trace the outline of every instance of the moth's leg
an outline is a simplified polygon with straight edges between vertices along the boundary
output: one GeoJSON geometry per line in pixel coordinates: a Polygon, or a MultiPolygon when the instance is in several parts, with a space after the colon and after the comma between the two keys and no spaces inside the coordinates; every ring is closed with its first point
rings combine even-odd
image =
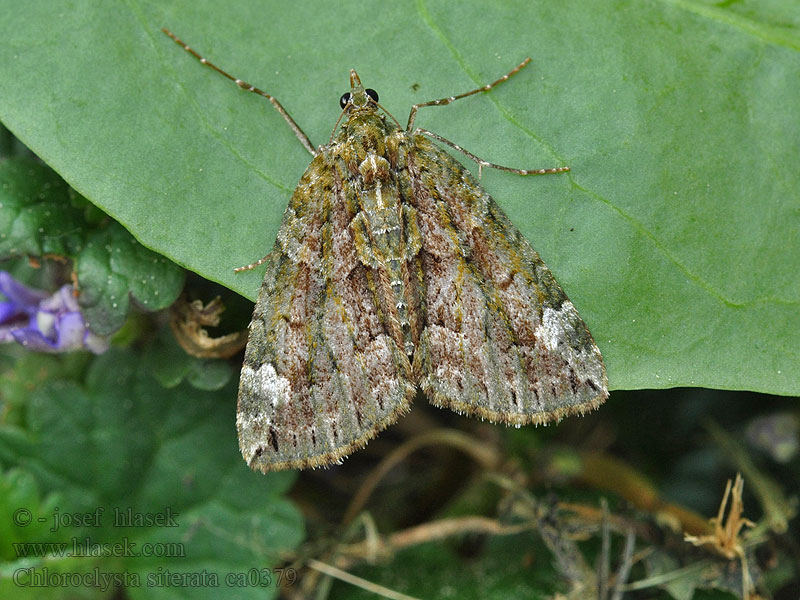
{"type": "Polygon", "coordinates": [[[269,254],[255,262],[245,266],[234,268],[234,273],[237,273],[253,269],[265,263],[269,258],[269,254]]]}
{"type": "Polygon", "coordinates": [[[410,114],[407,126],[407,131],[411,131],[416,115],[418,109],[427,106],[442,106],[447,105],[456,100],[482,92],[488,91],[497,85],[507,80],[527,65],[532,59],[526,58],[523,62],[505,75],[494,82],[461,94],[419,104],[413,105],[410,114]]]}
{"type": "Polygon", "coordinates": [[[414,134],[423,134],[443,143],[464,154],[478,164],[479,170],[479,177],[482,176],[482,167],[488,167],[523,175],[537,175],[552,174],[566,172],[570,170],[569,166],[541,169],[517,169],[491,163],[480,158],[475,155],[443,137],[424,129],[418,128],[414,130],[414,134]]]}
{"type": "Polygon", "coordinates": [[[166,28],[162,28],[163,32],[172,39],[186,51],[197,59],[204,65],[209,67],[235,83],[243,90],[255,93],[269,100],[270,102],[285,120],[303,145],[314,157],[318,152],[305,134],[279,102],[271,95],[229,74],[209,61],[187,45],[173,33],[166,28]]]}

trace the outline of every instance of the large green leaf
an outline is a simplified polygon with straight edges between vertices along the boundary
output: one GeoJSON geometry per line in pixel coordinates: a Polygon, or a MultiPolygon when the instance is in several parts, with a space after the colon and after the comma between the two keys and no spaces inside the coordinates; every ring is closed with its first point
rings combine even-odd
{"type": "Polygon", "coordinates": [[[317,145],[326,142],[338,114],[338,97],[348,89],[347,69],[357,68],[365,84],[379,90],[383,104],[403,122],[411,104],[463,91],[499,76],[529,55],[533,65],[488,95],[422,111],[417,124],[444,135],[488,160],[516,167],[572,166],[571,174],[532,179],[497,172],[485,173],[483,182],[546,260],[589,324],[606,359],[612,388],[697,385],[788,394],[800,392],[799,347],[800,179],[800,74],[798,18],[793,2],[740,2],[725,7],[686,1],[621,3],[439,2],[260,3],[246,2],[76,2],[58,9],[50,3],[3,1],[0,56],[0,119],[81,193],[124,224],[143,244],[254,299],[260,272],[234,276],[232,268],[256,260],[271,248],[283,209],[310,157],[268,101],[242,91],[183,52],[158,30],[166,25],[222,67],[276,95],[317,145]]]}

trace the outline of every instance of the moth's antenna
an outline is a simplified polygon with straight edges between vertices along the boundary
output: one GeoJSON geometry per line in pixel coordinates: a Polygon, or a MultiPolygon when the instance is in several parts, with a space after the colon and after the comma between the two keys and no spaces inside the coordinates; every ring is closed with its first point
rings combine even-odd
{"type": "Polygon", "coordinates": [[[285,120],[303,145],[314,157],[318,152],[307,136],[301,129],[275,97],[246,82],[231,75],[222,69],[213,64],[185,43],[167,28],[162,28],[162,31],[187,52],[199,60],[199,62],[211,68],[220,74],[232,81],[243,90],[257,94],[269,100],[285,120]]]}
{"type": "Polygon", "coordinates": [[[494,87],[507,80],[530,63],[531,59],[528,57],[516,67],[502,77],[491,83],[461,94],[427,102],[413,105],[409,117],[406,130],[410,131],[413,125],[418,109],[427,106],[442,106],[447,105],[456,100],[463,98],[482,92],[488,91],[494,87]]]}

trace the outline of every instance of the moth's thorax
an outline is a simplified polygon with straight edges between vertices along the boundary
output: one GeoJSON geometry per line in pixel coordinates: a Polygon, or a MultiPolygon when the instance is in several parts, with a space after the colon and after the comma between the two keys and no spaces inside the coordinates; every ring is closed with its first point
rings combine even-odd
{"type": "Polygon", "coordinates": [[[387,121],[386,117],[372,109],[365,109],[352,112],[343,124],[339,133],[336,137],[335,142],[351,147],[359,153],[375,152],[382,155],[385,151],[384,139],[398,129],[396,125],[387,121]]]}
{"type": "Polygon", "coordinates": [[[408,185],[403,183],[408,177],[398,169],[398,164],[404,164],[410,136],[372,106],[350,109],[338,134],[325,150],[324,161],[333,166],[349,222],[346,229],[353,242],[358,260],[367,270],[365,275],[383,307],[379,316],[382,326],[399,349],[410,358],[419,339],[421,326],[415,313],[419,292],[417,283],[421,276],[410,262],[414,260],[421,246],[415,214],[406,197],[408,185]]]}

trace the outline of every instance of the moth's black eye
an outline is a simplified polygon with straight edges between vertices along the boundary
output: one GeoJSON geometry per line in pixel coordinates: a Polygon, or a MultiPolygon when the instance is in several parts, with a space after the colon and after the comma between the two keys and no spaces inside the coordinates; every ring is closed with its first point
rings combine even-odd
{"type": "Polygon", "coordinates": [[[347,93],[343,94],[340,98],[340,106],[343,110],[345,108],[347,104],[351,97],[351,93],[347,93]]]}
{"type": "Polygon", "coordinates": [[[379,97],[377,92],[373,89],[367,89],[365,90],[366,94],[376,103],[379,101],[379,97]]]}

